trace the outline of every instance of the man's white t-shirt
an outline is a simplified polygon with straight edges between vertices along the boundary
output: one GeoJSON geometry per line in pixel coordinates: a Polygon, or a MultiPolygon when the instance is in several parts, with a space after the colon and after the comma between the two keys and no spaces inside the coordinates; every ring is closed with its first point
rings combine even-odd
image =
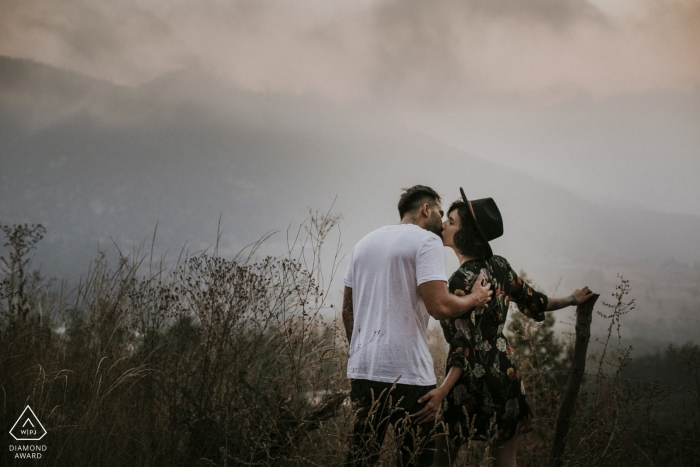
{"type": "Polygon", "coordinates": [[[426,332],[430,317],[420,296],[418,286],[429,281],[447,281],[445,270],[445,256],[442,241],[437,235],[413,224],[400,224],[383,227],[367,235],[354,247],[347,272],[344,277],[344,284],[352,289],[354,324],[350,346],[347,376],[352,379],[362,379],[392,383],[400,377],[398,383],[425,386],[436,384],[432,359],[427,345],[426,332]]]}

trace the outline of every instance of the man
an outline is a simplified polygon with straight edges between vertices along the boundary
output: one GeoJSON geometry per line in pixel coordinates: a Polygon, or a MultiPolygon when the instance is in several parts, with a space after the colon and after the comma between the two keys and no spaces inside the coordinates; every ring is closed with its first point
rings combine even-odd
{"type": "Polygon", "coordinates": [[[389,423],[393,424],[398,443],[398,465],[432,465],[433,451],[430,433],[439,404],[428,396],[422,405],[417,401],[435,387],[433,363],[427,344],[426,333],[429,318],[442,319],[459,315],[472,308],[486,305],[492,294],[489,285],[483,287],[478,279],[470,295],[459,297],[448,293],[444,251],[441,239],[443,213],[440,196],[428,186],[418,185],[405,190],[398,203],[401,224],[385,226],[365,236],[354,248],[344,280],[343,321],[350,347],[347,374],[351,381],[351,398],[357,410],[347,460],[349,466],[376,464],[389,423]]]}

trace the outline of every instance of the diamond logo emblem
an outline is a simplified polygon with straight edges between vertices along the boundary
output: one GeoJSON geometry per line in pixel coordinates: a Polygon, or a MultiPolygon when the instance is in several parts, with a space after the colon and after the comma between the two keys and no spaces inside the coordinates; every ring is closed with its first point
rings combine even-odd
{"type": "Polygon", "coordinates": [[[10,430],[10,434],[18,441],[36,441],[40,440],[45,436],[47,432],[37,417],[29,406],[26,407],[18,419],[10,430]]]}

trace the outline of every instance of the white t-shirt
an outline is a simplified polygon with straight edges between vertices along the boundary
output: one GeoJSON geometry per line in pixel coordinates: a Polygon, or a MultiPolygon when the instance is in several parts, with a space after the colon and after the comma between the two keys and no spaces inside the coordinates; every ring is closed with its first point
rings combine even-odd
{"type": "Polygon", "coordinates": [[[363,379],[382,382],[393,382],[400,376],[398,383],[425,386],[436,384],[433,363],[427,344],[426,331],[430,317],[420,296],[418,286],[429,281],[447,281],[445,270],[445,256],[442,241],[437,235],[413,224],[400,224],[383,227],[367,235],[354,247],[347,272],[344,277],[344,284],[352,289],[354,324],[350,346],[347,376],[352,379],[363,379]]]}

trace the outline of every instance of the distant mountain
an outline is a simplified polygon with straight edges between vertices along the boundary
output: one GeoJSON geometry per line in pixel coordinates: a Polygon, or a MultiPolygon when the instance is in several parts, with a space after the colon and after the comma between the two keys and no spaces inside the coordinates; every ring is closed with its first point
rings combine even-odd
{"type": "MultiPolygon", "coordinates": [[[[145,241],[158,222],[157,246],[177,253],[186,241],[192,251],[214,243],[218,218],[222,216],[224,251],[232,252],[268,232],[302,222],[310,208],[327,209],[337,196],[334,210],[343,213],[341,228],[345,254],[367,231],[398,220],[395,206],[402,187],[420,183],[431,185],[444,195],[446,204],[457,198],[459,185],[473,198],[494,197],[504,216],[506,234],[492,246],[550,293],[561,278],[560,294],[583,282],[606,293],[612,290],[618,272],[640,278],[632,286],[644,311],[630,327],[638,335],[657,336],[662,322],[662,339],[686,339],[700,331],[700,320],[680,314],[683,306],[690,311],[700,300],[700,265],[700,218],[594,204],[558,188],[538,182],[530,177],[392,125],[383,115],[369,109],[346,107],[302,96],[297,98],[249,93],[227,86],[201,73],[174,73],[136,88],[122,87],[30,61],[0,58],[0,223],[42,222],[49,231],[37,258],[51,275],[74,277],[85,269],[98,246],[109,249],[113,241],[127,251],[145,241]],[[651,296],[647,282],[657,274],[659,282],[651,296]],[[661,296],[665,316],[654,316],[661,296]],[[689,284],[668,278],[689,278],[689,284]]],[[[281,248],[286,239],[281,235],[272,238],[271,248],[281,248]]]]}

